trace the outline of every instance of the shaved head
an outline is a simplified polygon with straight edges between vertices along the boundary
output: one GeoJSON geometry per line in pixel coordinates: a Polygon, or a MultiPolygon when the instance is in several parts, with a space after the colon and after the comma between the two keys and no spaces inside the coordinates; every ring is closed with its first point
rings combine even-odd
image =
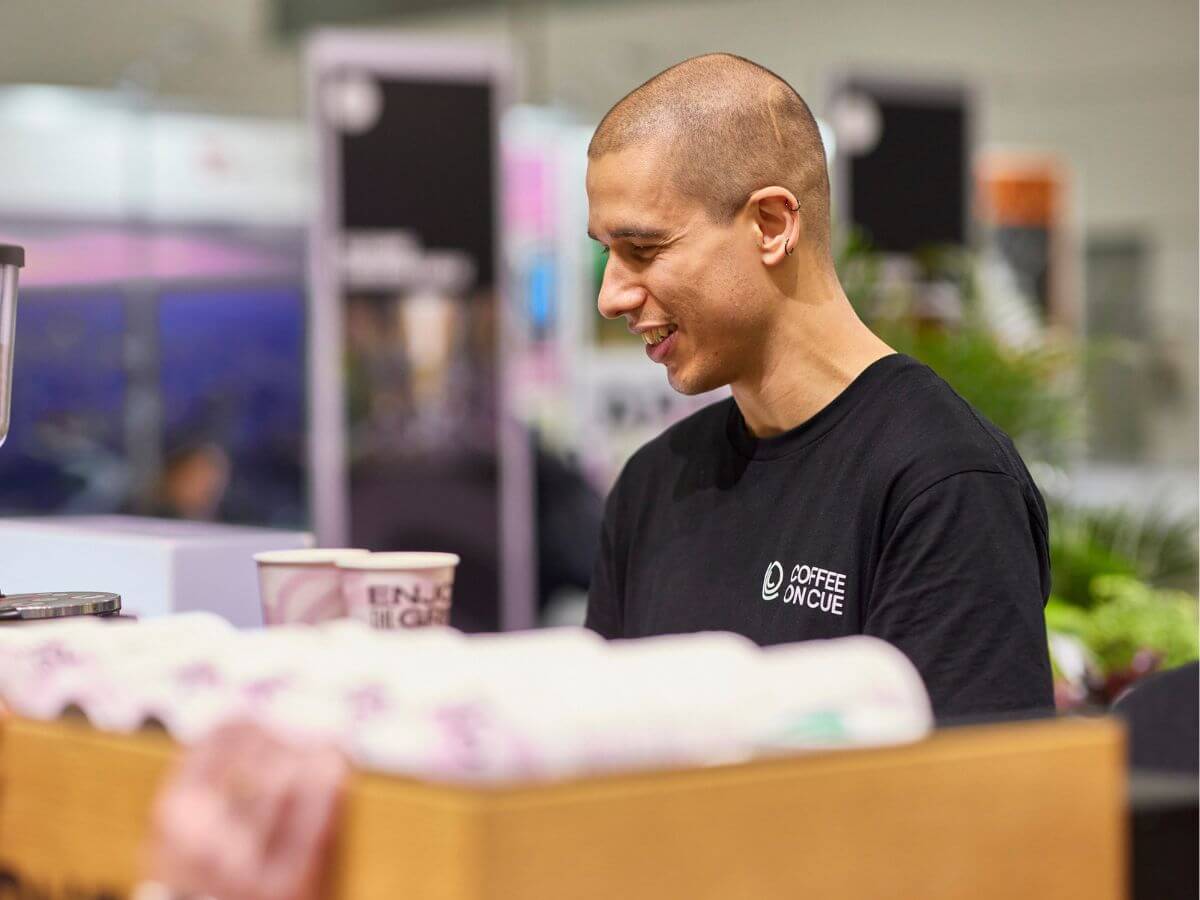
{"type": "Polygon", "coordinates": [[[672,186],[701,204],[713,222],[726,223],[733,219],[756,190],[769,186],[786,187],[796,198],[806,238],[819,253],[829,253],[829,186],[826,159],[818,127],[805,101],[788,83],[768,69],[736,55],[718,53],[692,58],[663,71],[624,97],[603,118],[588,147],[589,160],[642,144],[666,142],[670,149],[672,186]]]}

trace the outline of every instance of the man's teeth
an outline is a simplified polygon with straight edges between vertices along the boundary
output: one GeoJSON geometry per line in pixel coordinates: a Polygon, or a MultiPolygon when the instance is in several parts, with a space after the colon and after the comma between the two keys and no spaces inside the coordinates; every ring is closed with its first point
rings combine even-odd
{"type": "Polygon", "coordinates": [[[668,327],[659,327],[661,328],[652,329],[642,333],[643,340],[648,345],[656,345],[666,338],[673,330],[668,327]]]}

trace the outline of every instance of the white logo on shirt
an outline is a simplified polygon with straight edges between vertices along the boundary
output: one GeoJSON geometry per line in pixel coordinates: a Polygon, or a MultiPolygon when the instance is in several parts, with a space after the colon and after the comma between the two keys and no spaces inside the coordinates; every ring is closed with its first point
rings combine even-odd
{"type": "MultiPolygon", "coordinates": [[[[843,615],[846,585],[846,575],[821,567],[808,564],[797,564],[793,568],[782,598],[784,603],[803,606],[837,616],[843,615]]],[[[778,599],[783,585],[783,567],[777,560],[768,565],[763,581],[762,598],[768,601],[778,599]]]]}
{"type": "Polygon", "coordinates": [[[778,599],[780,589],[784,579],[784,575],[782,566],[780,562],[774,561],[768,567],[764,576],[762,591],[762,599],[769,601],[778,599]]]}

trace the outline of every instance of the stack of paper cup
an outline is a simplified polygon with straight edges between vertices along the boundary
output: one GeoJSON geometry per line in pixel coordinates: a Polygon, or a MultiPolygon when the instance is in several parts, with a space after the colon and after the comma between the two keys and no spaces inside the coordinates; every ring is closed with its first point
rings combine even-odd
{"type": "Polygon", "coordinates": [[[312,624],[345,616],[338,563],[353,559],[370,557],[369,551],[361,549],[335,548],[331,549],[304,549],[273,551],[255,554],[254,559],[258,566],[264,625],[277,625],[297,623],[312,624]]]}
{"type": "Polygon", "coordinates": [[[348,615],[378,629],[403,629],[449,624],[449,619],[455,570],[460,560],[457,554],[432,552],[393,552],[347,557],[338,561],[344,605],[348,615]]]}

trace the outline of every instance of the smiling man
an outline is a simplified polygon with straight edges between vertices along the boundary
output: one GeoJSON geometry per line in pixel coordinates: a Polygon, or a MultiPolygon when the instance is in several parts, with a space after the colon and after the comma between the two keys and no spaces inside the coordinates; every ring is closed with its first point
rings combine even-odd
{"type": "Polygon", "coordinates": [[[650,442],[630,459],[608,499],[599,557],[589,596],[587,625],[608,638],[719,629],[741,633],[762,645],[865,633],[883,638],[903,650],[920,670],[940,718],[1051,707],[1052,693],[1043,611],[1050,587],[1045,504],[1011,442],[927,367],[893,351],[858,319],[840,286],[830,251],[829,185],[824,151],[815,121],[799,94],[775,74],[738,56],[715,54],[691,59],[661,73],[618,102],[598,126],[588,151],[589,234],[609,253],[598,303],[604,317],[623,317],[675,389],[691,395],[729,384],[733,397],[705,408],[650,442]]]}

